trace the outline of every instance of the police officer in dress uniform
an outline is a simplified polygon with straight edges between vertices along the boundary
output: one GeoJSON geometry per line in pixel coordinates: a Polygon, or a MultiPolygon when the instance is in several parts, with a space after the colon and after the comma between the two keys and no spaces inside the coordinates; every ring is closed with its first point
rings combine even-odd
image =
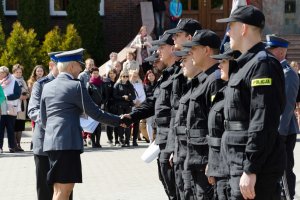
{"type": "Polygon", "coordinates": [[[229,30],[227,33],[230,38],[230,47],[234,50],[238,50],[243,54],[237,59],[238,67],[231,73],[225,96],[224,113],[225,119],[224,123],[225,131],[223,136],[226,154],[226,160],[229,167],[230,177],[229,182],[231,190],[231,199],[248,199],[267,200],[280,198],[280,187],[278,187],[278,183],[283,173],[285,166],[285,160],[284,147],[278,133],[278,129],[280,117],[285,107],[285,93],[284,76],[282,68],[278,60],[266,51],[264,45],[261,41],[261,35],[265,22],[264,14],[260,10],[253,6],[249,5],[238,8],[228,18],[216,20],[218,22],[229,23],[229,30]]]}
{"type": "MultiPolygon", "coordinates": [[[[50,56],[49,68],[51,72],[46,76],[38,80],[34,83],[28,107],[28,115],[35,123],[32,141],[33,147],[33,151],[36,168],[36,182],[37,196],[38,200],[51,200],[53,195],[53,190],[52,186],[48,185],[46,180],[47,176],[47,172],[50,170],[50,166],[47,154],[43,150],[43,144],[45,131],[41,124],[40,117],[40,101],[43,88],[45,84],[53,80],[58,74],[58,70],[56,64],[57,60],[54,54],[62,53],[61,51],[59,52],[52,52],[47,54],[50,56]]],[[[72,199],[72,195],[70,195],[70,199],[72,199]]]]}
{"type": "MultiPolygon", "coordinates": [[[[229,199],[230,189],[228,183],[228,169],[224,163],[222,159],[221,152],[221,139],[224,132],[224,93],[227,86],[225,85],[221,90],[217,92],[213,100],[213,105],[209,112],[208,119],[208,129],[209,133],[207,139],[209,150],[208,163],[206,173],[209,183],[214,186],[214,199],[219,200],[225,200],[229,199]]],[[[229,78],[229,70],[238,66],[234,58],[239,56],[239,52],[233,51],[230,48],[229,43],[224,43],[224,52],[225,53],[211,56],[213,58],[219,61],[219,66],[221,73],[221,79],[227,82],[229,78]]]]}
{"type": "Polygon", "coordinates": [[[217,91],[221,89],[224,84],[220,77],[220,72],[218,69],[218,62],[210,57],[212,55],[218,53],[221,42],[220,38],[213,31],[207,30],[197,30],[194,35],[191,42],[184,43],[183,47],[191,48],[190,53],[192,57],[194,67],[202,72],[197,74],[192,79],[193,83],[186,116],[186,126],[184,130],[179,130],[178,127],[176,131],[185,132],[187,139],[187,151],[184,166],[183,177],[186,195],[186,199],[206,199],[211,198],[213,191],[205,175],[205,168],[207,164],[208,148],[206,137],[208,134],[207,119],[209,111],[211,107],[213,98],[217,91]]]}
{"type": "Polygon", "coordinates": [[[299,133],[299,129],[296,117],[294,112],[296,104],[296,100],[298,92],[299,86],[299,78],[297,74],[291,67],[288,63],[286,59],[286,55],[289,42],[284,39],[274,35],[266,35],[266,47],[280,62],[284,72],[285,80],[286,106],[282,115],[281,115],[279,127],[278,131],[283,140],[284,141],[287,155],[287,166],[285,170],[290,198],[293,199],[295,194],[296,177],[293,171],[294,163],[294,157],[293,153],[296,142],[297,136],[299,133]]]}
{"type": "Polygon", "coordinates": [[[54,189],[53,200],[67,200],[75,184],[82,182],[82,176],[80,155],[83,151],[83,142],[81,134],[82,130],[80,126],[80,115],[83,113],[100,122],[113,126],[119,126],[121,121],[119,117],[102,111],[98,107],[92,100],[88,94],[86,88],[81,81],[76,80],[81,70],[80,63],[84,49],[76,49],[78,50],[69,51],[54,55],[58,62],[57,66],[60,73],[57,78],[45,85],[42,94],[40,105],[40,118],[45,129],[45,136],[43,146],[43,150],[48,154],[50,165],[50,169],[47,175],[47,180],[48,184],[53,184],[54,189]]]}
{"type": "Polygon", "coordinates": [[[170,166],[169,159],[170,153],[165,153],[164,149],[166,148],[167,139],[170,128],[171,112],[172,108],[171,106],[172,84],[172,77],[178,69],[176,62],[177,59],[172,53],[174,42],[172,38],[172,34],[165,32],[162,37],[158,40],[152,42],[152,45],[159,45],[158,51],[160,60],[162,61],[164,65],[162,70],[162,74],[158,81],[152,97],[148,98],[136,109],[129,114],[122,115],[123,117],[128,119],[127,124],[128,125],[133,122],[139,121],[139,120],[147,118],[154,115],[154,120],[157,126],[157,131],[155,143],[159,145],[160,151],[158,158],[158,170],[160,179],[164,186],[166,192],[170,200],[176,200],[177,198],[175,183],[174,171],[172,166],[170,166]]]}

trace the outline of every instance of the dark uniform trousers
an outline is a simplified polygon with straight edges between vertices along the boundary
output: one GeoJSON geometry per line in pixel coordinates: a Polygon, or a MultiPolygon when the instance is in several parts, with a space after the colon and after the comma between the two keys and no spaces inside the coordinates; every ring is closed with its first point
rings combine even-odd
{"type": "Polygon", "coordinates": [[[295,193],[296,180],[296,176],[293,171],[294,163],[294,150],[296,142],[297,136],[297,134],[291,134],[293,135],[281,136],[281,137],[285,145],[286,152],[287,158],[287,165],[285,171],[286,171],[286,175],[290,197],[294,197],[295,193]]]}
{"type": "Polygon", "coordinates": [[[52,200],[53,192],[53,188],[52,186],[47,184],[47,179],[46,181],[48,170],[49,172],[50,166],[49,161],[47,156],[34,155],[34,157],[36,168],[36,185],[38,200],[52,200]]]}
{"type": "MultiPolygon", "coordinates": [[[[127,144],[129,144],[130,136],[130,128],[117,127],[115,128],[118,136],[120,140],[119,142],[127,144]],[[124,140],[124,132],[125,134],[125,141],[124,140]]],[[[132,107],[128,105],[117,105],[118,108],[117,113],[119,115],[127,113],[130,113],[132,107]]],[[[116,136],[115,140],[117,144],[118,142],[118,140],[116,136]]]]}
{"type": "Polygon", "coordinates": [[[263,200],[274,200],[280,198],[280,190],[279,181],[283,173],[285,162],[285,153],[281,139],[280,140],[278,130],[280,116],[284,108],[284,77],[282,68],[280,64],[276,59],[272,59],[265,51],[262,43],[259,43],[247,51],[249,52],[239,57],[238,62],[239,67],[232,71],[226,92],[224,107],[224,114],[225,118],[224,125],[225,131],[222,137],[222,143],[221,150],[225,151],[220,153],[225,156],[226,164],[228,165],[230,176],[229,183],[231,190],[230,199],[236,200],[243,199],[239,186],[240,178],[244,172],[249,173],[255,173],[257,177],[255,187],[256,199],[263,200]],[[269,79],[273,82],[266,84],[258,80],[269,79]]]}

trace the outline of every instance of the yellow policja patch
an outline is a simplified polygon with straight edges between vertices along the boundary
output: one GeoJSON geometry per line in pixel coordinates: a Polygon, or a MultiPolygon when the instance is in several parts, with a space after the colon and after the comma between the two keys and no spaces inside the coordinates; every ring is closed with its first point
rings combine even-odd
{"type": "Polygon", "coordinates": [[[253,79],[251,82],[251,86],[253,87],[260,86],[265,86],[272,85],[272,79],[270,78],[261,78],[257,79],[253,79]]]}

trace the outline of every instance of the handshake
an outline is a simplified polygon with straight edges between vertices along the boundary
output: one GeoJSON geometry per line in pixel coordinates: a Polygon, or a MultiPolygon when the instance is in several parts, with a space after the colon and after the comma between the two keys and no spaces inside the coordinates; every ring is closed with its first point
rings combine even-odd
{"type": "Polygon", "coordinates": [[[126,128],[130,126],[133,122],[131,117],[130,114],[122,114],[124,115],[120,115],[120,126],[124,128],[126,128]]]}

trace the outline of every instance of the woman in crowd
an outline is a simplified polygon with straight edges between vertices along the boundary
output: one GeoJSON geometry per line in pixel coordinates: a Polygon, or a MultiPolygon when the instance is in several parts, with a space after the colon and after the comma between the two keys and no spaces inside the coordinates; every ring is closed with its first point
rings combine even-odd
{"type": "MultiPolygon", "coordinates": [[[[113,97],[115,101],[115,105],[117,108],[117,114],[119,115],[123,114],[130,113],[133,105],[133,101],[136,98],[135,91],[132,84],[129,81],[129,75],[127,71],[121,71],[120,77],[114,86],[113,95],[113,97]]],[[[122,147],[129,147],[130,133],[130,132],[129,128],[116,127],[118,128],[116,128],[122,147]],[[124,139],[124,132],[125,134],[125,142],[124,139]]],[[[117,138],[115,138],[116,142],[116,146],[120,145],[117,138]]]]}
{"type": "MultiPolygon", "coordinates": [[[[129,73],[130,81],[133,86],[135,90],[136,98],[133,102],[134,104],[133,109],[140,106],[140,105],[146,98],[145,92],[144,90],[142,81],[139,76],[138,71],[131,70],[129,73]]],[[[132,146],[138,146],[137,141],[137,139],[139,135],[139,122],[135,122],[132,128],[133,142],[132,146]]]]}
{"type": "Polygon", "coordinates": [[[47,74],[43,66],[42,65],[39,65],[35,66],[32,72],[30,77],[27,82],[29,91],[30,95],[31,93],[31,92],[33,85],[36,81],[42,77],[46,76],[47,74]]]}
{"type": "Polygon", "coordinates": [[[118,57],[118,54],[115,52],[111,52],[113,53],[110,53],[109,57],[110,59],[107,63],[105,67],[105,76],[108,77],[108,74],[111,69],[113,69],[114,65],[117,61],[118,57]]]}
{"type": "MultiPolygon", "coordinates": [[[[117,110],[115,105],[114,103],[113,92],[114,84],[116,83],[117,77],[117,72],[115,69],[111,69],[108,73],[108,77],[105,81],[105,97],[106,97],[104,101],[105,109],[108,112],[113,114],[117,114],[117,110]]],[[[113,144],[113,131],[115,135],[115,140],[117,140],[118,137],[115,128],[108,126],[107,125],[106,129],[108,141],[109,144],[113,144]]],[[[116,143],[116,141],[114,142],[116,143]]]]}
{"type": "Polygon", "coordinates": [[[122,66],[121,62],[118,61],[114,63],[113,68],[114,69],[115,69],[117,73],[116,80],[118,80],[121,72],[122,70],[122,66]]]}
{"type": "Polygon", "coordinates": [[[15,140],[16,142],[15,151],[25,151],[21,148],[20,144],[22,135],[22,133],[25,129],[25,124],[27,108],[27,100],[29,97],[29,90],[25,80],[24,81],[23,74],[24,67],[23,66],[19,64],[15,64],[12,69],[13,76],[21,89],[20,103],[21,109],[19,113],[18,111],[17,117],[15,123],[14,132],[15,130],[15,140]]]}
{"type": "Polygon", "coordinates": [[[20,108],[20,100],[19,100],[21,93],[21,89],[13,76],[9,73],[9,69],[5,66],[1,66],[0,69],[0,85],[2,86],[6,99],[1,105],[1,110],[2,110],[0,122],[0,153],[3,153],[3,148],[4,132],[6,127],[7,134],[9,151],[10,153],[14,153],[15,151],[15,140],[14,129],[16,117],[18,112],[20,108]]]}
{"type": "Polygon", "coordinates": [[[140,69],[141,69],[139,73],[141,78],[143,78],[145,73],[150,69],[151,69],[151,66],[148,61],[147,63],[145,60],[150,54],[150,53],[149,49],[152,47],[151,42],[152,42],[152,38],[147,32],[147,28],[146,26],[142,26],[138,34],[133,41],[130,46],[131,48],[135,48],[136,50],[136,55],[137,55],[136,59],[139,65],[140,69]]]}
{"type": "Polygon", "coordinates": [[[139,71],[140,69],[138,62],[135,60],[134,59],[134,55],[135,57],[134,53],[129,51],[130,52],[127,52],[126,56],[126,60],[123,64],[123,71],[126,71],[128,74],[130,70],[132,70],[139,71]]]}
{"type": "MultiPolygon", "coordinates": [[[[152,70],[148,70],[146,74],[143,82],[144,86],[145,93],[147,98],[153,95],[155,84],[156,86],[156,77],[153,71],[152,70]]],[[[148,137],[151,144],[153,141],[153,126],[152,128],[153,121],[153,117],[150,117],[146,119],[146,127],[148,135],[148,137]]]]}
{"type": "MultiPolygon", "coordinates": [[[[95,103],[97,104],[100,109],[104,99],[105,99],[104,94],[104,84],[99,74],[99,70],[97,67],[93,67],[90,71],[91,77],[88,83],[87,84],[87,89],[89,94],[94,102],[95,103]]],[[[92,148],[101,148],[102,146],[100,145],[101,129],[101,124],[99,123],[97,127],[93,133],[91,135],[92,148]]]]}

